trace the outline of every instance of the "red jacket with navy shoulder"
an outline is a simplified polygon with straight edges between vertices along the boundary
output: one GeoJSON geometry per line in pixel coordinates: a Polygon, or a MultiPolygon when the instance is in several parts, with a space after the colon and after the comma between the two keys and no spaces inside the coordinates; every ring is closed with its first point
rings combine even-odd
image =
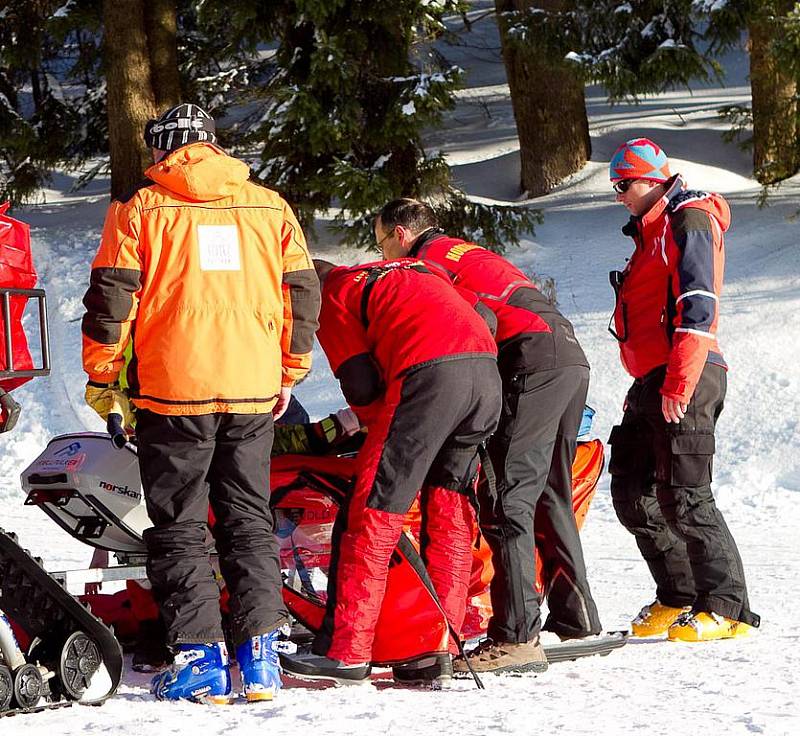
{"type": "Polygon", "coordinates": [[[569,322],[541,293],[524,273],[503,257],[476,244],[450,237],[435,229],[421,235],[414,244],[409,255],[422,259],[431,269],[442,273],[456,286],[470,291],[495,314],[497,321],[496,341],[499,349],[499,365],[502,373],[524,373],[575,365],[589,365],[569,322]]]}
{"type": "Polygon", "coordinates": [[[634,378],[641,378],[655,369],[667,365],[666,375],[661,391],[662,395],[686,403],[690,401],[704,366],[708,362],[727,367],[720,351],[716,335],[724,267],[724,233],[730,225],[730,209],[725,200],[718,194],[687,190],[677,174],[670,182],[665,194],[644,216],[631,218],[622,231],[634,239],[635,250],[625,269],[616,279],[617,298],[613,320],[624,367],[634,378]]]}
{"type": "Polygon", "coordinates": [[[498,351],[486,323],[464,295],[450,286],[442,275],[432,273],[420,260],[405,258],[389,261],[380,261],[352,267],[339,267],[330,272],[323,287],[318,338],[348,402],[365,422],[369,413],[365,408],[381,397],[386,385],[414,368],[447,360],[484,357],[494,360],[498,351]]]}

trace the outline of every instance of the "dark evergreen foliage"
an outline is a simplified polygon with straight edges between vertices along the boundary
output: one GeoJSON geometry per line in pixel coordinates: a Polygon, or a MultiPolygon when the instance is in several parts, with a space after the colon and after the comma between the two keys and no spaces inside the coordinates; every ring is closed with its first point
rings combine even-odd
{"type": "Polygon", "coordinates": [[[50,170],[57,165],[73,167],[83,164],[88,156],[105,150],[106,140],[105,109],[99,67],[98,14],[89,0],[72,0],[68,3],[56,1],[12,0],[5,3],[0,11],[0,174],[0,197],[19,201],[31,198],[48,181],[50,170]]]}
{"type": "MultiPolygon", "coordinates": [[[[367,3],[356,0],[245,0],[235,3],[178,0],[178,50],[184,94],[222,120],[219,143],[250,159],[262,182],[279,190],[296,208],[307,226],[318,213],[341,207],[334,220],[346,243],[370,244],[372,212],[397,195],[431,199],[453,232],[493,243],[499,248],[518,243],[519,235],[539,220],[539,214],[520,207],[497,207],[472,202],[452,186],[449,169],[440,153],[426,151],[421,139],[423,128],[439,125],[442,112],[450,108],[461,71],[430,52],[427,43],[445,33],[443,15],[462,10],[460,0],[377,0],[367,3]]],[[[107,123],[101,52],[102,28],[99,0],[13,0],[7,4],[0,39],[0,126],[5,194],[18,201],[35,195],[54,166],[85,167],[87,158],[107,154],[107,123]],[[19,91],[33,75],[42,84],[60,80],[57,95],[45,84],[33,107],[19,91]],[[34,27],[36,39],[24,34],[34,27]]],[[[104,157],[79,180],[80,184],[106,167],[104,157]]]]}
{"type": "Polygon", "coordinates": [[[555,57],[569,59],[580,67],[588,80],[604,85],[612,101],[660,91],[675,85],[688,85],[691,79],[706,78],[722,73],[714,54],[740,36],[747,3],[740,0],[577,0],[568,11],[547,12],[537,9],[509,14],[512,35],[519,43],[529,45],[555,57]]]}
{"type": "MultiPolygon", "coordinates": [[[[371,221],[375,210],[398,195],[429,199],[443,213],[455,233],[505,244],[517,244],[520,233],[531,228],[539,215],[517,207],[496,207],[469,202],[451,183],[449,169],[440,153],[426,151],[422,143],[422,129],[440,124],[442,112],[453,106],[452,94],[460,79],[461,70],[446,63],[426,45],[446,32],[441,18],[463,6],[458,1],[380,0],[366,4],[355,0],[301,0],[275,3],[243,2],[224,14],[232,51],[246,65],[259,56],[274,59],[272,68],[264,64],[257,72],[262,84],[251,88],[257,114],[240,120],[230,141],[260,148],[256,172],[266,184],[280,190],[296,208],[304,224],[310,225],[314,215],[335,206],[341,208],[333,220],[345,242],[367,246],[372,242],[371,221]],[[280,39],[273,50],[264,47],[273,38],[280,39]]],[[[220,24],[222,9],[209,5],[200,16],[204,23],[220,24]]]]}

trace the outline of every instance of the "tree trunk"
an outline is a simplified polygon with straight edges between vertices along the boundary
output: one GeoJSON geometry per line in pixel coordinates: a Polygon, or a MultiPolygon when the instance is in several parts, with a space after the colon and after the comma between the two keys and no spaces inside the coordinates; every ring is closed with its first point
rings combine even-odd
{"type": "MultiPolygon", "coordinates": [[[[797,103],[798,83],[772,51],[771,45],[779,28],[767,16],[767,12],[762,12],[752,18],[749,25],[750,69],[753,121],[753,160],[755,177],[761,184],[772,184],[792,176],[800,167],[800,145],[798,141],[798,107],[797,103]]],[[[785,15],[794,7],[794,0],[781,0],[770,4],[776,16],[785,15]]]]}
{"type": "Polygon", "coordinates": [[[152,163],[152,157],[143,140],[145,122],[156,115],[155,102],[151,82],[151,69],[145,27],[144,0],[103,0],[104,44],[104,61],[107,84],[107,101],[109,132],[109,147],[111,155],[111,196],[115,197],[129,190],[142,179],[144,170],[152,163]]]}
{"type": "MultiPolygon", "coordinates": [[[[393,22],[384,17],[378,21],[372,29],[376,37],[384,39],[383,44],[372,44],[364,56],[361,68],[364,81],[362,103],[367,113],[366,126],[384,126],[388,107],[396,103],[397,85],[389,80],[407,75],[409,71],[410,37],[407,21],[403,17],[399,4],[393,22]]],[[[415,137],[394,135],[392,139],[390,155],[386,170],[402,195],[415,198],[421,196],[420,186],[423,180],[418,171],[421,152],[419,139],[415,137]]],[[[380,152],[358,143],[354,147],[358,152],[363,166],[380,152]]]]}
{"type": "Polygon", "coordinates": [[[177,51],[177,20],[175,0],[148,0],[145,4],[145,20],[151,68],[151,78],[156,106],[160,113],[181,103],[181,90],[177,51]]]}
{"type": "Polygon", "coordinates": [[[507,34],[508,21],[502,16],[505,11],[524,10],[534,7],[549,11],[564,11],[572,4],[569,0],[495,0],[502,48],[520,144],[521,174],[521,189],[531,196],[540,196],[550,191],[566,177],[582,169],[592,153],[584,93],[584,83],[572,66],[561,59],[554,59],[512,43],[507,34]]]}

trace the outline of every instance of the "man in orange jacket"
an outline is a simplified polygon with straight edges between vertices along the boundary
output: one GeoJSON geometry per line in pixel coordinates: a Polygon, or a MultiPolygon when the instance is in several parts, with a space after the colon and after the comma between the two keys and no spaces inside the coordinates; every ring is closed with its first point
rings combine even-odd
{"type": "Polygon", "coordinates": [[[623,271],[610,274],[617,298],[611,330],[619,342],[622,364],[635,380],[626,397],[623,421],[611,431],[611,493],[618,518],[633,535],[657,585],[655,602],[644,607],[632,626],[634,636],[668,635],[670,640],[699,641],[740,636],[759,623],[759,617],[750,611],[742,563],[733,538],[716,504],[710,487],[715,425],[724,405],[727,367],[716,339],[724,263],[723,234],[730,225],[730,209],[718,194],[687,190],[679,174],[671,174],[666,154],[651,140],[639,137],[620,145],[610,163],[610,177],[619,201],[632,215],[622,232],[634,239],[634,252],[623,271]]]}
{"type": "Polygon", "coordinates": [[[155,161],[143,183],[111,203],[84,302],[87,312],[83,320],[83,364],[89,377],[86,400],[105,419],[111,411],[130,418],[128,399],[118,386],[125,346],[131,341],[133,353],[127,368],[128,394],[137,408],[137,434],[143,489],[153,527],[144,533],[148,551],[148,573],[176,655],[174,667],[153,681],[157,698],[226,702],[232,692],[219,611],[219,593],[207,555],[206,533],[209,501],[217,521],[214,532],[222,572],[230,594],[232,634],[247,700],[270,700],[281,684],[276,649],[280,629],[287,619],[282,600],[276,541],[269,509],[269,459],[274,423],[289,403],[292,386],[309,371],[319,308],[319,284],[300,228],[288,204],[275,192],[249,180],[249,167],[217,148],[213,118],[196,105],[181,104],[149,123],[144,134],[155,161]]]}

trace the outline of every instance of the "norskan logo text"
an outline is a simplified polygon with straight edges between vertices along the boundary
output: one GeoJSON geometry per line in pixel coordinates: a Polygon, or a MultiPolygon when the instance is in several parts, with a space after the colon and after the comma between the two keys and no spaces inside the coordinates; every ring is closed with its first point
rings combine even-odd
{"type": "Polygon", "coordinates": [[[103,481],[99,481],[99,487],[107,491],[132,498],[137,500],[141,500],[141,494],[134,490],[130,489],[127,485],[123,486],[116,485],[103,481]]]}

